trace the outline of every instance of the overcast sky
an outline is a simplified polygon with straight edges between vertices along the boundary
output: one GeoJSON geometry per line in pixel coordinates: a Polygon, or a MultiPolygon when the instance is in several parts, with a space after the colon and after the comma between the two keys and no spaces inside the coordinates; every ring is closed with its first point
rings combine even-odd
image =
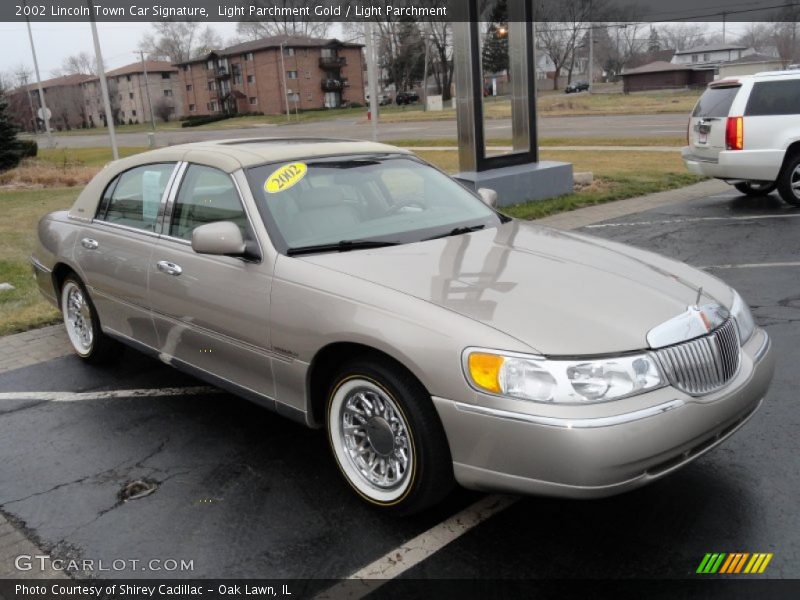
{"type": "MultiPolygon", "coordinates": [[[[32,27],[42,79],[50,79],[53,70],[60,67],[64,57],[84,51],[94,55],[93,44],[89,23],[33,23],[32,27]]],[[[112,23],[102,22],[97,24],[106,71],[128,64],[137,60],[136,50],[141,36],[151,28],[148,23],[112,23]]],[[[33,65],[25,23],[0,22],[0,72],[11,72],[21,63],[25,65],[32,71],[33,65]]],[[[236,35],[236,23],[212,23],[211,25],[225,41],[236,35]]],[[[743,27],[744,23],[728,23],[728,33],[733,39],[743,27]]],[[[707,23],[709,33],[721,32],[722,23],[707,23]]],[[[332,31],[330,35],[335,36],[340,32],[332,31]]]]}

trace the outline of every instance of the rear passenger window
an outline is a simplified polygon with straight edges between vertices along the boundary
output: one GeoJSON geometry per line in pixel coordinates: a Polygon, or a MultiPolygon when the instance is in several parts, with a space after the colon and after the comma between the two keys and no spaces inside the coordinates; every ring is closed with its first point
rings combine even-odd
{"type": "Polygon", "coordinates": [[[230,175],[214,168],[192,164],[187,170],[176,200],[169,232],[169,236],[190,240],[193,229],[204,224],[221,221],[231,221],[239,226],[244,239],[249,239],[246,215],[241,204],[241,200],[230,175]]]}
{"type": "Polygon", "coordinates": [[[170,177],[175,167],[175,163],[160,163],[138,167],[122,173],[107,189],[101,202],[96,218],[111,223],[148,231],[154,231],[161,201],[170,177]]]}
{"type": "Polygon", "coordinates": [[[736,87],[708,88],[701,97],[696,106],[692,116],[702,118],[719,118],[728,116],[733,102],[741,87],[736,85],[736,87]]]}
{"type": "Polygon", "coordinates": [[[786,81],[763,82],[754,84],[745,112],[745,116],[763,116],[800,114],[800,80],[790,80],[786,81]]]}

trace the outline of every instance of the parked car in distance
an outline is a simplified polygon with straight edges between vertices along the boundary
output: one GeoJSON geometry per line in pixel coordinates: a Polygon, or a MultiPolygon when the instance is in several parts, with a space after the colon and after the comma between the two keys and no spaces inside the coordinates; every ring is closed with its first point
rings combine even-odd
{"type": "Polygon", "coordinates": [[[689,170],[695,173],[724,180],[744,194],[752,196],[766,195],[777,189],[785,202],[800,207],[800,72],[779,71],[723,79],[710,84],[699,100],[691,116],[687,130],[687,146],[682,151],[683,158],[689,170]]]}
{"type": "Polygon", "coordinates": [[[585,81],[578,81],[570,84],[565,87],[565,94],[578,93],[583,91],[587,91],[591,88],[589,82],[585,81]]]}
{"type": "MultiPolygon", "coordinates": [[[[378,97],[379,106],[383,106],[390,105],[392,101],[389,95],[385,94],[379,94],[378,97]]],[[[369,107],[370,95],[366,93],[365,97],[368,108],[369,107]]]]}
{"type": "Polygon", "coordinates": [[[498,195],[489,190],[473,192],[406,150],[376,143],[297,138],[214,141],[166,147],[108,164],[81,192],[71,209],[43,217],[31,261],[41,293],[61,310],[68,337],[79,358],[92,364],[111,361],[123,343],[305,425],[326,429],[331,453],[346,482],[359,497],[384,510],[406,515],[433,505],[447,494],[454,480],[469,488],[570,497],[600,497],[624,492],[659,478],[692,461],[736,432],[760,406],[772,377],[773,361],[768,334],[756,325],[744,300],[722,280],[678,262],[635,248],[509,218],[494,210],[498,195]]]}
{"type": "Polygon", "coordinates": [[[396,96],[395,100],[397,105],[406,105],[416,103],[420,100],[419,96],[416,92],[410,91],[405,92],[399,92],[396,96]]]}

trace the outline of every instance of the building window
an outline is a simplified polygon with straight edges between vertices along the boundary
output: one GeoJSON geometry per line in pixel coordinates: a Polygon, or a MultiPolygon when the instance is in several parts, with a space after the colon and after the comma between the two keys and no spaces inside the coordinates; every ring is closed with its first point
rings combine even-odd
{"type": "Polygon", "coordinates": [[[703,61],[705,62],[709,62],[710,60],[710,55],[709,53],[705,53],[703,56],[703,61]]]}
{"type": "Polygon", "coordinates": [[[290,47],[285,47],[284,50],[284,55],[288,57],[294,56],[295,54],[295,49],[290,47]]]}
{"type": "Polygon", "coordinates": [[[208,60],[206,66],[208,71],[209,70],[213,70],[214,68],[214,61],[212,60],[208,60]]]}
{"type": "Polygon", "coordinates": [[[257,97],[250,97],[249,100],[249,104],[252,105],[256,105],[258,104],[257,97]]]}
{"type": "Polygon", "coordinates": [[[137,116],[137,112],[134,108],[134,110],[132,110],[132,116],[137,116]]]}
{"type": "Polygon", "coordinates": [[[189,104],[189,112],[195,112],[196,108],[195,104],[189,104]]]}
{"type": "Polygon", "coordinates": [[[297,71],[287,71],[287,78],[290,79],[296,79],[298,78],[298,74],[297,71]]]}
{"type": "Polygon", "coordinates": [[[171,78],[171,74],[168,72],[162,72],[161,75],[162,79],[166,79],[167,80],[171,78]]]}
{"type": "Polygon", "coordinates": [[[129,99],[133,99],[134,97],[134,96],[133,92],[129,92],[129,99]]]}
{"type": "Polygon", "coordinates": [[[168,89],[164,89],[166,90],[163,90],[163,95],[166,97],[171,97],[172,95],[172,90],[168,89]]]}
{"type": "Polygon", "coordinates": [[[217,102],[215,101],[211,101],[210,106],[212,111],[217,111],[217,102]]]}
{"type": "Polygon", "coordinates": [[[245,60],[250,61],[254,60],[253,59],[253,53],[251,52],[247,52],[245,56],[245,60]]]}
{"type": "Polygon", "coordinates": [[[334,56],[333,49],[329,48],[322,48],[321,51],[321,56],[327,58],[333,57],[334,56]]]}
{"type": "Polygon", "coordinates": [[[187,84],[186,86],[186,90],[187,92],[191,92],[193,89],[193,85],[191,84],[187,84]]]}
{"type": "Polygon", "coordinates": [[[305,75],[306,79],[310,79],[311,75],[310,71],[305,71],[305,75]]]}
{"type": "Polygon", "coordinates": [[[250,84],[256,83],[255,82],[254,75],[248,75],[247,78],[247,83],[250,84]]]}
{"type": "Polygon", "coordinates": [[[129,83],[131,80],[131,75],[126,75],[126,79],[129,83]]]}
{"type": "Polygon", "coordinates": [[[697,54],[693,54],[691,59],[693,63],[695,63],[699,62],[699,57],[697,54]]]}
{"type": "Polygon", "coordinates": [[[313,101],[313,95],[312,93],[308,93],[307,96],[307,100],[309,101],[313,101]]]}
{"type": "Polygon", "coordinates": [[[207,89],[210,91],[212,91],[216,89],[216,82],[214,81],[209,81],[207,84],[207,89]]]}
{"type": "Polygon", "coordinates": [[[191,65],[187,64],[182,65],[183,72],[190,72],[191,70],[191,65]]]}
{"type": "Polygon", "coordinates": [[[208,102],[207,105],[207,110],[211,111],[211,106],[212,106],[210,102],[208,102]]]}

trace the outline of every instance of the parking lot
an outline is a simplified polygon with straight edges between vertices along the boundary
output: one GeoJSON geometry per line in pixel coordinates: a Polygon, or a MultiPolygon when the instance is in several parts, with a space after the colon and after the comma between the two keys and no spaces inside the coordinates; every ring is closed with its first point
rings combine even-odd
{"type": "Polygon", "coordinates": [[[193,571],[143,572],[132,566],[113,574],[121,577],[346,578],[372,564],[392,566],[383,576],[408,578],[665,579],[697,577],[695,570],[706,552],[774,552],[764,577],[800,579],[800,516],[796,510],[800,478],[796,368],[800,358],[800,214],[776,197],[748,199],[731,190],[723,193],[591,225],[582,231],[645,248],[706,269],[738,289],[772,338],[777,364],[775,379],[764,405],[746,427],[723,445],[686,468],[650,486],[619,497],[591,501],[490,497],[458,489],[442,506],[419,517],[398,520],[380,516],[355,498],[337,472],[322,432],[308,430],[245,401],[220,392],[194,389],[202,383],[129,350],[115,369],[91,368],[70,355],[0,374],[0,511],[53,558],[193,560],[193,571]],[[135,479],[157,485],[153,493],[124,503],[118,495],[125,484],[135,479]],[[130,397],[110,391],[189,387],[191,393],[155,391],[130,397]],[[414,542],[405,564],[398,568],[391,558],[408,550],[409,539],[414,542]],[[456,528],[461,537],[441,535],[456,528]],[[461,512],[457,523],[446,520],[461,512]]]}

